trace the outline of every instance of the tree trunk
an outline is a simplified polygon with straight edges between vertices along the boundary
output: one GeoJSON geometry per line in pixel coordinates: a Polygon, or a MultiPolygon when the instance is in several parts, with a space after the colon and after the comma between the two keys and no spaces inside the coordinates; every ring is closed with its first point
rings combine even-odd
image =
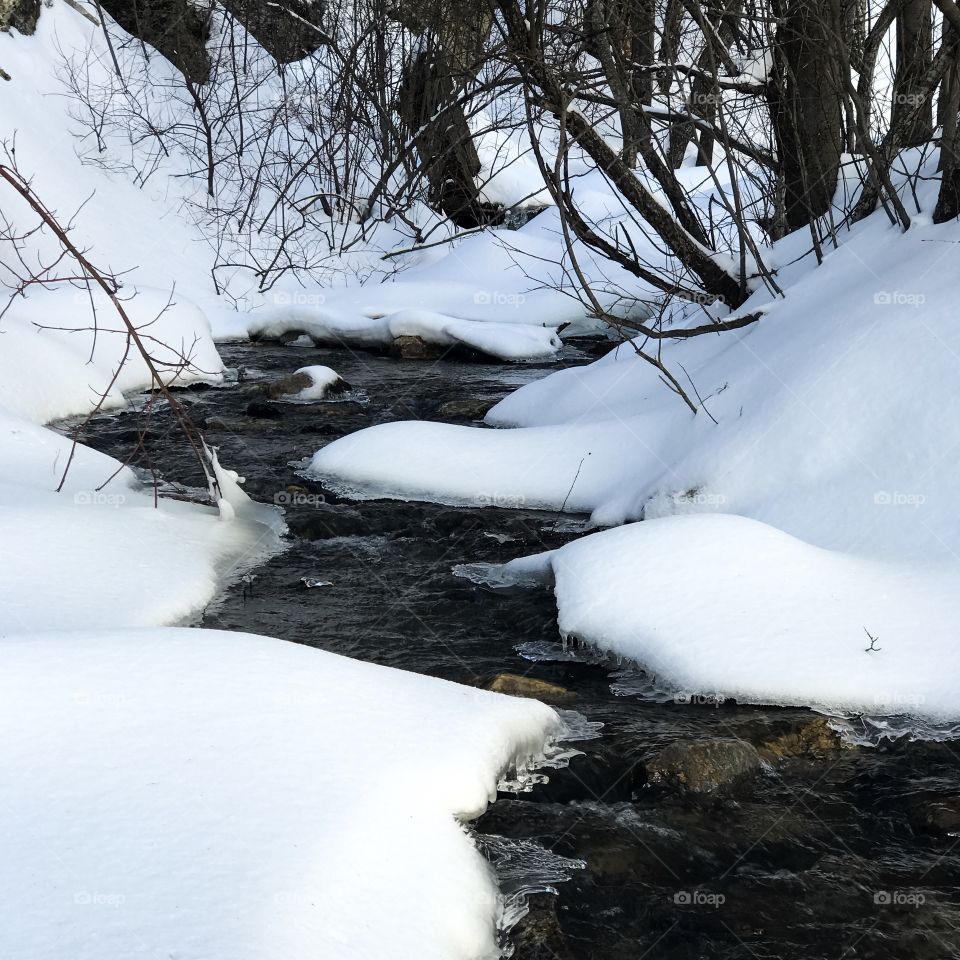
{"type": "MultiPolygon", "coordinates": [[[[942,176],[941,185],[933,217],[934,223],[942,223],[960,216],[960,126],[957,121],[960,108],[960,60],[956,54],[944,77],[938,104],[938,119],[942,129],[939,167],[942,176]]],[[[953,28],[945,24],[944,33],[953,28]]]]}
{"type": "Polygon", "coordinates": [[[894,80],[891,125],[905,124],[904,146],[916,146],[930,140],[933,135],[932,99],[927,91],[921,90],[921,83],[932,62],[932,21],[930,0],[906,0],[896,20],[896,72],[894,80]]]}
{"type": "Polygon", "coordinates": [[[483,201],[477,181],[481,165],[464,109],[457,101],[465,85],[472,80],[479,64],[484,42],[492,26],[492,12],[484,4],[474,6],[467,0],[404,0],[390,14],[400,22],[424,38],[424,49],[405,65],[399,96],[400,117],[417,150],[429,187],[429,203],[457,225],[466,228],[502,222],[503,208],[483,201]]]}
{"type": "Polygon", "coordinates": [[[776,5],[780,23],[773,49],[774,69],[768,91],[773,127],[782,168],[785,222],[788,230],[796,229],[825,214],[830,208],[836,188],[843,145],[842,110],[845,91],[838,75],[837,39],[830,4],[824,0],[787,0],[776,5]]]}
{"type": "Polygon", "coordinates": [[[102,7],[109,12],[121,27],[165,56],[194,84],[205,84],[209,79],[211,67],[210,57],[206,49],[212,3],[206,0],[202,3],[194,3],[189,0],[100,0],[102,7]]]}
{"type": "Polygon", "coordinates": [[[280,64],[299,60],[315,52],[328,42],[328,38],[322,26],[326,3],[309,0],[283,0],[282,4],[268,0],[222,0],[222,5],[240,21],[244,27],[280,64]]]}

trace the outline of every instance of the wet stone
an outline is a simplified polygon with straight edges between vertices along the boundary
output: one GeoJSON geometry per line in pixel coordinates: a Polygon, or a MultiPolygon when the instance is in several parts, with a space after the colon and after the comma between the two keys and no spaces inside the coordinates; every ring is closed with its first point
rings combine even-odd
{"type": "Polygon", "coordinates": [[[536,699],[549,703],[564,703],[574,699],[575,694],[560,685],[533,677],[509,673],[501,673],[488,682],[484,687],[488,690],[513,696],[536,699]]]}
{"type": "Polygon", "coordinates": [[[234,434],[270,431],[276,430],[279,425],[275,420],[234,417],[225,417],[213,416],[205,419],[203,423],[205,429],[214,432],[222,432],[234,434]]]}
{"type": "Polygon", "coordinates": [[[677,787],[686,792],[697,794],[709,794],[740,784],[761,770],[762,760],[757,750],[752,744],[733,738],[720,738],[675,743],[665,749],[648,763],[648,774],[651,782],[677,787]]]}
{"type": "Polygon", "coordinates": [[[452,400],[442,404],[437,411],[438,415],[443,418],[456,419],[465,419],[473,421],[479,421],[483,420],[488,411],[495,405],[495,401],[478,399],[452,400]]]}
{"type": "Polygon", "coordinates": [[[281,405],[272,402],[256,399],[247,404],[246,411],[247,416],[260,419],[279,419],[283,417],[284,411],[281,405]]]}
{"type": "Polygon", "coordinates": [[[763,742],[761,748],[765,755],[777,760],[781,760],[799,757],[822,759],[834,755],[843,748],[839,734],[831,728],[827,719],[821,716],[811,717],[809,722],[796,724],[793,728],[774,738],[763,742]]]}
{"type": "Polygon", "coordinates": [[[562,930],[558,916],[556,898],[553,894],[540,894],[530,897],[529,911],[513,932],[514,956],[528,960],[574,960],[574,955],[562,930]]]}
{"type": "Polygon", "coordinates": [[[401,359],[418,360],[439,359],[445,352],[443,347],[428,342],[417,336],[401,336],[394,339],[390,346],[390,354],[401,359]]]}
{"type": "Polygon", "coordinates": [[[943,837],[953,837],[960,836],[960,794],[951,796],[929,797],[915,800],[910,812],[911,824],[915,830],[943,837]]]}
{"type": "Polygon", "coordinates": [[[306,373],[298,372],[284,378],[259,385],[259,389],[268,397],[273,398],[295,395],[312,386],[314,380],[306,373]]]}

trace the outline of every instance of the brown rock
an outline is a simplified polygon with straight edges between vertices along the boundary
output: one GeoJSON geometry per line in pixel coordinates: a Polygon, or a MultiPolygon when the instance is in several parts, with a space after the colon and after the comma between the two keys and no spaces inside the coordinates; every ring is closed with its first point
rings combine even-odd
{"type": "Polygon", "coordinates": [[[528,914],[520,921],[512,936],[517,956],[523,957],[527,960],[570,960],[573,955],[569,944],[563,932],[557,915],[556,898],[553,894],[541,894],[530,897],[528,914]]]}
{"type": "Polygon", "coordinates": [[[313,385],[312,377],[305,373],[299,372],[278,380],[260,385],[261,391],[271,398],[294,395],[313,385]]]}
{"type": "Polygon", "coordinates": [[[443,355],[444,349],[438,345],[429,343],[417,336],[401,336],[394,339],[390,348],[391,355],[404,359],[428,360],[437,359],[443,355]]]}
{"type": "Polygon", "coordinates": [[[574,694],[562,686],[536,678],[509,673],[500,673],[486,684],[485,688],[491,691],[514,696],[541,700],[547,702],[565,702],[574,698],[574,694]]]}
{"type": "Polygon", "coordinates": [[[814,717],[807,723],[763,744],[762,749],[769,753],[775,759],[779,760],[797,757],[807,757],[822,758],[833,754],[842,749],[842,743],[838,733],[830,728],[826,717],[814,717]]]}
{"type": "Polygon", "coordinates": [[[665,749],[647,765],[649,781],[671,784],[691,793],[701,794],[717,792],[725,788],[733,786],[757,773],[761,769],[762,759],[755,747],[746,741],[732,738],[720,738],[674,743],[665,749]]]}

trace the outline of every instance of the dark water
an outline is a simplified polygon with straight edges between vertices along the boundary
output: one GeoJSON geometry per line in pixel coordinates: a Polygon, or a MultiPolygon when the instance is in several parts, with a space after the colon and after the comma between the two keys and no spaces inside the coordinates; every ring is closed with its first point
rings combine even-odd
{"type": "MultiPolygon", "coordinates": [[[[287,504],[291,548],[256,571],[253,582],[234,585],[204,616],[201,625],[270,635],[379,663],[478,685],[505,670],[560,684],[572,695],[563,705],[604,724],[601,737],[580,744],[584,754],[531,793],[501,798],[475,826],[479,833],[538,843],[562,856],[587,862],[552,894],[534,895],[529,916],[513,931],[517,957],[559,960],[667,958],[960,958],[960,747],[957,743],[887,742],[876,748],[798,747],[791,737],[817,718],[806,711],[668,700],[643,674],[627,672],[612,693],[614,666],[581,659],[529,660],[517,648],[561,657],[552,597],[539,591],[494,591],[453,576],[451,567],[463,562],[503,560],[559,545],[580,534],[581,522],[535,511],[451,508],[386,501],[348,504],[298,475],[295,464],[338,436],[375,423],[408,418],[441,419],[440,406],[454,400],[498,399],[546,368],[457,362],[403,361],[346,351],[275,345],[236,345],[222,349],[226,364],[242,369],[241,383],[225,388],[184,391],[181,395],[226,464],[246,474],[246,490],[257,499],[287,504]],[[767,766],[729,789],[697,797],[649,781],[650,760],[670,743],[736,737],[762,748],[790,742],[792,747],[766,754],[767,766]],[[333,365],[356,389],[343,402],[265,405],[256,385],[310,363],[333,365]],[[305,587],[304,577],[329,582],[329,586],[305,587]]],[[[94,421],[88,442],[123,459],[142,430],[152,457],[166,477],[199,485],[200,478],[162,410],[143,416],[133,412],[94,421]]],[[[571,352],[567,364],[587,359],[571,352]]]]}

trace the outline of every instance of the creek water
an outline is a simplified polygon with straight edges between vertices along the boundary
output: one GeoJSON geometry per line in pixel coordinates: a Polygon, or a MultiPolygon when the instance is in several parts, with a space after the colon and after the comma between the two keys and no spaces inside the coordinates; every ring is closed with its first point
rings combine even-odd
{"type": "MultiPolygon", "coordinates": [[[[507,901],[517,891],[529,900],[529,913],[512,929],[509,948],[521,960],[639,960],[643,958],[960,958],[960,740],[881,739],[875,747],[823,742],[823,726],[811,712],[670,696],[651,676],[560,646],[552,597],[544,591],[485,587],[453,575],[457,563],[497,562],[559,545],[583,534],[587,519],[513,507],[456,508],[386,500],[348,503],[298,473],[300,463],[328,441],[371,424],[410,418],[470,423],[445,403],[496,400],[556,365],[509,365],[448,359],[408,361],[307,345],[235,344],[221,347],[225,362],[240,372],[237,384],[182,391],[181,397],[225,464],[243,473],[251,497],[284,505],[290,527],[289,549],[227,589],[199,620],[202,626],[264,634],[403,669],[479,685],[506,671],[559,685],[569,692],[561,705],[603,725],[600,736],[577,745],[583,753],[528,793],[504,794],[473,827],[500,876],[507,901]],[[764,767],[729,788],[698,796],[654,781],[648,775],[652,759],[667,746],[717,738],[745,740],[764,751],[764,767]],[[308,404],[267,402],[259,386],[315,362],[330,365],[354,387],[343,399],[308,404]]],[[[84,442],[125,460],[141,433],[165,480],[200,485],[201,479],[167,412],[159,408],[98,417],[88,426],[84,442]]],[[[570,347],[560,363],[584,363],[589,357],[570,347]]],[[[512,901],[513,920],[524,911],[512,901]]]]}

